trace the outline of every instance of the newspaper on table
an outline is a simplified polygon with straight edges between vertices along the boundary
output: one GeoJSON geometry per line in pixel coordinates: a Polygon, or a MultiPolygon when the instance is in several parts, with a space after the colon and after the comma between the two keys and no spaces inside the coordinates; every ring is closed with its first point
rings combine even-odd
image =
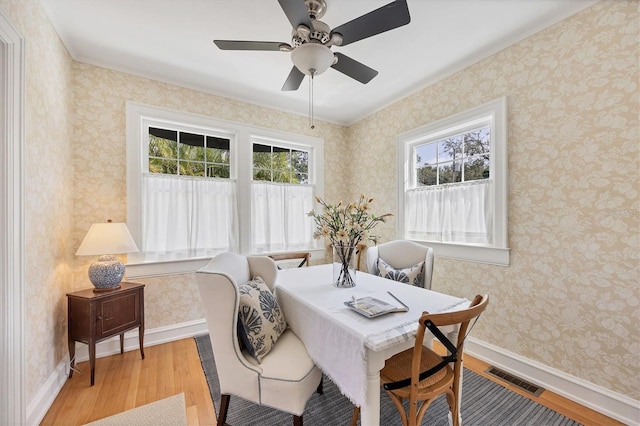
{"type": "Polygon", "coordinates": [[[345,305],[356,312],[368,318],[372,318],[393,312],[407,312],[408,308],[404,306],[403,307],[399,307],[373,297],[364,297],[344,302],[345,305]]]}

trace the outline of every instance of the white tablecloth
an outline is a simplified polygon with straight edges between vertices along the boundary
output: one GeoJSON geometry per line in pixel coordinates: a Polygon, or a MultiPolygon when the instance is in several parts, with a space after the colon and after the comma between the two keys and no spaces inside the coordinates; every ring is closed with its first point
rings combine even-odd
{"type": "Polygon", "coordinates": [[[279,272],[276,288],[276,294],[290,328],[301,338],[313,360],[354,404],[365,405],[367,390],[367,350],[381,351],[414,338],[417,328],[417,322],[424,310],[433,313],[463,309],[470,305],[468,300],[392,281],[361,272],[356,273],[356,287],[347,289],[337,288],[332,285],[333,265],[317,266],[283,270],[279,272]],[[392,313],[370,319],[358,314],[343,304],[354,296],[358,297],[370,296],[400,306],[386,291],[390,291],[411,309],[407,312],[392,313]]]}

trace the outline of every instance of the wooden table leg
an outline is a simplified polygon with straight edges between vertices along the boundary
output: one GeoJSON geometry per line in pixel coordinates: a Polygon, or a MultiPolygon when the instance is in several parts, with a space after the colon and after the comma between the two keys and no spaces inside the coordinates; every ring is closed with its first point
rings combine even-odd
{"type": "Polygon", "coordinates": [[[119,335],[120,339],[120,353],[123,354],[124,352],[124,333],[122,333],[119,335]]]}

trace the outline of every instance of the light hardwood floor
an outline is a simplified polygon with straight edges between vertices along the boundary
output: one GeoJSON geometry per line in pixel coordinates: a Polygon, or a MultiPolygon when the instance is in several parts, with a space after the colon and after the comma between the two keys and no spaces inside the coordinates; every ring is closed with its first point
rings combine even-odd
{"type": "MultiPolygon", "coordinates": [[[[100,358],[96,362],[95,383],[93,387],[89,386],[88,362],[79,363],[76,367],[85,374],[75,373],[65,384],[40,425],[80,425],[106,417],[180,393],[185,393],[186,412],[189,425],[215,425],[214,410],[194,339],[189,338],[160,345],[145,347],[146,360],[141,360],[139,351],[133,350],[126,353],[100,358]]],[[[559,412],[587,426],[622,425],[618,422],[545,390],[539,397],[532,397],[525,392],[491,377],[484,372],[488,364],[465,355],[465,366],[470,369],[517,392],[559,412]]]]}

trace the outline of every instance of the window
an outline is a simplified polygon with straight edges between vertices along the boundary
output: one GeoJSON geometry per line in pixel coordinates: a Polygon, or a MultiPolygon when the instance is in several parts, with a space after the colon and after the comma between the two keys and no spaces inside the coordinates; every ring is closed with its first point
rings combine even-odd
{"type": "Polygon", "coordinates": [[[153,127],[149,127],[148,133],[149,137],[149,173],[156,173],[176,175],[230,178],[230,140],[222,137],[184,132],[153,127]]]}
{"type": "Polygon", "coordinates": [[[315,196],[322,194],[322,142],[318,139],[264,129],[127,102],[127,223],[141,251],[129,257],[128,276],[140,276],[150,274],[183,272],[197,269],[207,259],[223,251],[232,251],[251,254],[316,248],[311,220],[306,213],[314,207],[315,196]]]}
{"type": "Polygon", "coordinates": [[[142,169],[140,246],[144,254],[157,260],[164,258],[186,258],[212,256],[221,251],[236,251],[238,247],[238,221],[236,207],[236,182],[230,179],[230,154],[233,135],[209,128],[171,124],[148,119],[142,119],[142,146],[147,147],[142,169]]]}
{"type": "Polygon", "coordinates": [[[253,227],[250,250],[254,253],[307,249],[316,245],[313,236],[314,222],[306,214],[315,207],[315,197],[313,185],[309,185],[309,166],[310,150],[298,145],[255,137],[252,144],[253,157],[252,208],[251,223],[253,227]]]}
{"type": "Polygon", "coordinates": [[[434,247],[437,255],[504,265],[509,263],[509,251],[507,247],[506,134],[506,97],[475,108],[401,135],[399,139],[399,218],[400,238],[422,241],[434,247]]]}
{"type": "Polygon", "coordinates": [[[309,151],[271,145],[267,142],[259,143],[253,142],[253,181],[259,181],[304,184],[309,182],[308,169],[309,151]]]}

